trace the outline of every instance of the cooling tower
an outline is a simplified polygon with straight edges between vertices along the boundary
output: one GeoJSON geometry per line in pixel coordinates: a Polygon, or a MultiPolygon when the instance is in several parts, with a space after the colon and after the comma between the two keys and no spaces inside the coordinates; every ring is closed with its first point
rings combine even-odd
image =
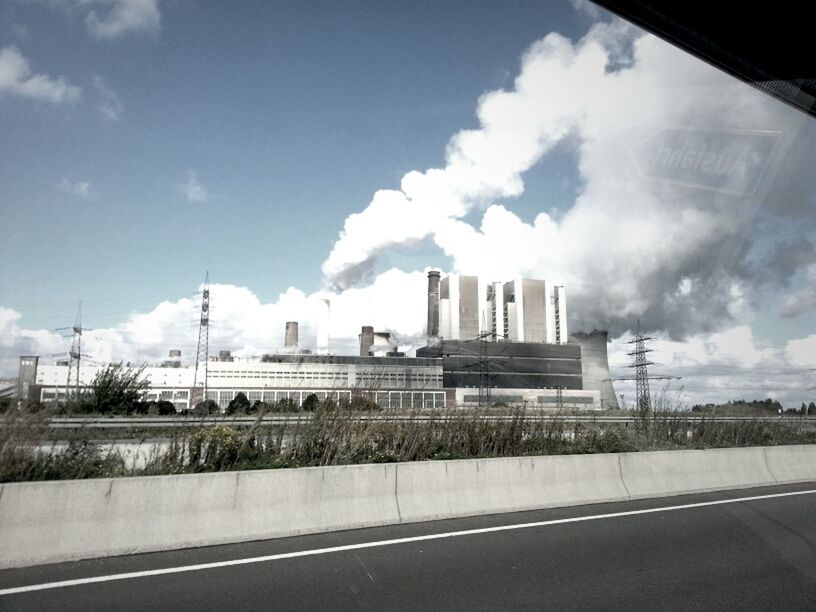
{"type": "Polygon", "coordinates": [[[577,332],[569,335],[569,342],[581,345],[581,353],[583,388],[587,390],[596,390],[600,392],[601,409],[619,409],[619,404],[612,383],[609,368],[607,352],[608,332],[595,330],[590,333],[577,332]]]}

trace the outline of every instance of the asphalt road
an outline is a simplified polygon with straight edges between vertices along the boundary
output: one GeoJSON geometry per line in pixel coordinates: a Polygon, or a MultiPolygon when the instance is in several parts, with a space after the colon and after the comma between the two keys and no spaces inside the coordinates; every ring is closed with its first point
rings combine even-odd
{"type": "Polygon", "coordinates": [[[816,483],[810,483],[630,502],[586,506],[340,532],[241,544],[41,566],[0,572],[0,610],[193,610],[580,610],[816,610],[816,483]],[[55,582],[157,570],[157,574],[7,594],[4,589],[55,582]],[[732,502],[726,500],[795,492],[801,494],[732,502]],[[330,547],[346,548],[297,556],[291,554],[330,547]],[[189,569],[190,564],[215,563],[207,569],[189,569]],[[227,565],[222,562],[250,559],[247,563],[227,565]],[[277,559],[257,561],[257,557],[279,555],[277,559]],[[728,502],[698,506],[715,500],[728,502]]]}

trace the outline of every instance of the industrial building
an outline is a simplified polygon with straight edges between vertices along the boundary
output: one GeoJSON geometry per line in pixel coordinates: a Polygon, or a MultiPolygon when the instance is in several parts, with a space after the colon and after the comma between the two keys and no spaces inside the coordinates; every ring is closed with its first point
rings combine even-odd
{"type": "Polygon", "coordinates": [[[566,344],[568,336],[567,325],[566,296],[564,288],[543,280],[518,278],[508,282],[488,282],[476,276],[452,274],[441,278],[440,272],[432,271],[428,273],[428,338],[443,338],[447,340],[473,340],[483,336],[490,341],[497,341],[566,344]]]}
{"type": "MultiPolygon", "coordinates": [[[[206,364],[206,396],[201,372],[196,380],[196,366],[181,366],[181,353],[174,349],[160,366],[146,368],[144,372],[151,385],[144,400],[172,402],[179,411],[188,409],[205,397],[223,408],[240,392],[252,402],[289,400],[301,405],[309,395],[341,401],[357,396],[367,397],[386,409],[408,410],[480,405],[484,402],[547,408],[603,409],[618,407],[608,368],[605,332],[568,334],[565,288],[544,280],[519,278],[506,282],[488,282],[475,276],[451,274],[443,278],[437,270],[428,272],[427,346],[416,350],[416,357],[406,357],[391,334],[363,324],[359,337],[359,357],[329,354],[329,299],[322,299],[315,350],[300,348],[298,321],[287,321],[282,349],[254,360],[235,359],[229,351],[219,351],[217,358],[210,357],[206,364]]],[[[66,398],[69,364],[43,365],[36,356],[20,357],[17,396],[45,402],[66,398]]],[[[82,364],[78,386],[88,386],[101,368],[82,364]]]]}
{"type": "Polygon", "coordinates": [[[431,270],[428,274],[427,346],[417,350],[417,356],[443,359],[443,387],[453,390],[455,404],[465,406],[484,401],[489,395],[489,402],[546,407],[595,408],[617,408],[618,404],[611,384],[606,353],[606,331],[568,336],[566,293],[564,287],[545,280],[519,278],[508,282],[488,282],[475,276],[449,275],[442,278],[440,272],[431,270]]]}
{"type": "MultiPolygon", "coordinates": [[[[208,363],[206,398],[214,401],[223,409],[240,391],[252,402],[258,400],[270,403],[288,399],[300,405],[312,393],[321,399],[350,400],[352,396],[362,396],[377,402],[383,409],[424,409],[441,408],[446,405],[446,394],[442,387],[442,363],[441,359],[393,357],[365,357],[301,354],[265,355],[261,361],[236,361],[231,358],[208,363]]],[[[189,409],[194,380],[194,367],[146,367],[143,374],[150,382],[150,388],[145,397],[146,401],[171,401],[178,411],[189,409]]],[[[46,402],[65,399],[68,365],[39,365],[37,357],[21,357],[20,385],[25,385],[27,394],[19,396],[46,402]]],[[[80,372],[79,387],[87,387],[102,368],[98,366],[84,366],[80,372]]]]}

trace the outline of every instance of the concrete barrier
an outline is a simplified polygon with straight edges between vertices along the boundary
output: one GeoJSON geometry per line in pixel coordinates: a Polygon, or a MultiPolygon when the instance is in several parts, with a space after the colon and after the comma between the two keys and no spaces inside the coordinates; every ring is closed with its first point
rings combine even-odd
{"type": "Polygon", "coordinates": [[[290,469],[167,476],[5,484],[0,491],[0,566],[18,566],[93,557],[172,549],[397,523],[399,519],[395,498],[396,465],[383,465],[290,469]]]}
{"type": "Polygon", "coordinates": [[[390,524],[612,501],[791,482],[816,480],[816,446],[803,446],[486,459],[254,471],[112,479],[0,484],[0,567],[13,567],[79,559],[253,540],[390,524]]]}
{"type": "Polygon", "coordinates": [[[763,447],[752,448],[693,450],[682,450],[663,452],[624,453],[620,455],[621,477],[632,499],[692,493],[713,490],[777,484],[767,465],[763,447]]]}
{"type": "Polygon", "coordinates": [[[764,450],[769,470],[778,482],[789,482],[812,481],[816,480],[816,445],[802,445],[798,446],[787,446],[765,447],[764,450]]]}
{"type": "Polygon", "coordinates": [[[574,455],[408,463],[399,465],[397,496],[403,522],[431,520],[451,517],[519,511],[540,508],[626,500],[627,493],[620,479],[617,456],[608,454],[574,455]]]}

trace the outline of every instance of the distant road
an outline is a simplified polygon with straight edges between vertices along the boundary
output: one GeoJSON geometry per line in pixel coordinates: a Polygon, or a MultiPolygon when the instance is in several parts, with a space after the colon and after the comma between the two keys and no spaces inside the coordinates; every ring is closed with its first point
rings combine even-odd
{"type": "MultiPolygon", "coordinates": [[[[248,427],[257,423],[258,417],[251,416],[207,417],[175,416],[153,417],[122,417],[118,416],[104,417],[80,417],[56,417],[48,420],[49,427],[59,429],[89,428],[94,429],[139,428],[184,428],[217,425],[228,425],[236,427],[248,427]]],[[[750,422],[760,420],[797,426],[805,424],[809,427],[816,426],[816,416],[780,416],[758,417],[723,416],[701,416],[690,413],[679,413],[677,416],[693,423],[704,419],[708,422],[750,422]]],[[[591,414],[575,415],[570,414],[558,415],[549,414],[541,415],[526,413],[524,419],[544,422],[557,421],[568,423],[626,424],[633,423],[635,419],[633,415],[595,415],[591,414]]],[[[410,415],[379,413],[377,414],[351,414],[344,417],[362,422],[373,421],[402,422],[431,421],[443,422],[445,417],[422,414],[410,415]]],[[[290,425],[310,422],[313,418],[312,413],[269,414],[260,419],[261,423],[267,425],[290,425]]],[[[477,418],[495,421],[509,421],[513,419],[513,415],[496,415],[486,416],[482,414],[477,418]]],[[[464,411],[460,414],[455,414],[452,418],[457,419],[468,414],[464,411]]],[[[0,421],[0,426],[6,424],[0,421]]]]}
{"type": "MultiPolygon", "coordinates": [[[[174,610],[196,612],[207,610],[751,610],[816,610],[816,483],[801,484],[394,526],[2,571],[0,575],[0,610],[174,610]],[[53,583],[74,579],[72,586],[53,583]]],[[[258,512],[274,512],[274,508],[259,508],[258,512]]]]}

